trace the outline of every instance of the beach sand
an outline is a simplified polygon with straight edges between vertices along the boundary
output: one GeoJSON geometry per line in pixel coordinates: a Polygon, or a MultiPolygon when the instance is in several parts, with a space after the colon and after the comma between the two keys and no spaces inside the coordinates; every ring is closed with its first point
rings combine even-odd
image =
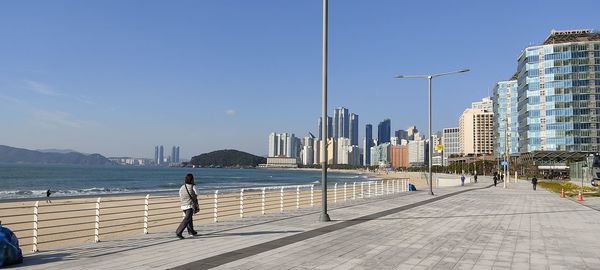
{"type": "MultiPolygon", "coordinates": [[[[50,203],[40,199],[38,210],[38,251],[78,245],[95,241],[96,209],[97,197],[53,199],[50,203]]],[[[121,196],[101,197],[100,205],[99,241],[102,241],[144,233],[145,203],[145,195],[125,195],[121,196]]],[[[4,225],[14,231],[18,235],[23,253],[31,253],[33,245],[34,207],[35,201],[21,201],[0,202],[0,219],[4,225]]],[[[174,232],[182,217],[179,198],[173,195],[150,195],[148,210],[148,233],[172,230],[174,232]]],[[[315,186],[311,204],[311,187],[302,187],[299,193],[295,187],[284,189],[283,202],[283,212],[293,211],[298,208],[320,207],[321,190],[315,186]]],[[[217,218],[218,222],[240,219],[240,192],[218,193],[218,207],[217,218]]],[[[198,195],[201,211],[194,216],[194,225],[214,223],[214,193],[198,195]]],[[[243,207],[244,217],[262,215],[262,191],[255,189],[244,191],[244,202],[243,207]]],[[[345,197],[343,184],[338,184],[337,193],[332,184],[328,191],[328,202],[333,205],[335,201],[342,203],[344,199],[361,198],[360,181],[353,190],[352,183],[347,183],[345,197]]],[[[265,189],[265,214],[278,213],[282,211],[281,198],[281,189],[265,189]]],[[[380,175],[380,177],[387,180],[401,178],[394,174],[380,175]]],[[[368,184],[363,184],[362,194],[368,198],[368,184]]],[[[371,192],[375,193],[375,185],[371,184],[371,192]]]]}

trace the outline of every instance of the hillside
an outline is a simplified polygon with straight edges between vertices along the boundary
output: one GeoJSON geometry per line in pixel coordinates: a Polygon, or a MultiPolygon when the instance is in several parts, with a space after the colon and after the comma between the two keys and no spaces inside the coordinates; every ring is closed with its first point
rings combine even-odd
{"type": "Polygon", "coordinates": [[[255,167],[259,164],[266,163],[266,158],[253,155],[248,153],[235,150],[219,150],[207,153],[192,157],[190,164],[203,167],[255,167]]]}
{"type": "Polygon", "coordinates": [[[47,152],[43,152],[0,145],[0,162],[5,163],[18,163],[41,164],[58,164],[81,165],[114,165],[114,163],[103,156],[99,154],[93,154],[87,155],[74,152],[65,153],[47,152]]]}

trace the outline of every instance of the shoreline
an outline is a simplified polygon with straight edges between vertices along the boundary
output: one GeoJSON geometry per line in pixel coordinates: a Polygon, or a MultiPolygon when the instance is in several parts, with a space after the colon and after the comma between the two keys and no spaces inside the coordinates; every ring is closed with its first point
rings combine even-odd
{"type": "MultiPolygon", "coordinates": [[[[109,198],[120,197],[143,196],[150,194],[151,195],[177,195],[179,189],[174,189],[170,190],[150,191],[123,192],[88,194],[84,194],[69,196],[51,196],[49,200],[62,200],[85,199],[103,197],[109,198]]],[[[305,183],[290,184],[284,185],[272,184],[236,186],[229,187],[209,188],[198,188],[199,195],[209,194],[216,190],[225,191],[238,190],[244,188],[257,188],[279,186],[287,186],[308,185],[315,184],[316,187],[321,183],[307,182],[305,183]]],[[[372,177],[355,182],[360,182],[378,180],[382,180],[386,179],[376,173],[359,170],[350,170],[332,169],[327,171],[329,172],[360,175],[368,175],[372,177]]],[[[10,203],[44,201],[48,199],[45,197],[25,197],[23,198],[0,198],[0,203],[10,203]]],[[[309,168],[262,168],[261,170],[294,171],[321,171],[321,169],[309,168]]],[[[329,181],[331,185],[337,181],[329,181]]]]}

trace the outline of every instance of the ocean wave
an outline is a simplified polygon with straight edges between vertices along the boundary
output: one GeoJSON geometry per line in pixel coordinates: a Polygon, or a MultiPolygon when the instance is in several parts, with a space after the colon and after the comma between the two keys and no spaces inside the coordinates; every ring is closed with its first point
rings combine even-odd
{"type": "MultiPolygon", "coordinates": [[[[127,193],[144,192],[162,192],[173,191],[177,189],[171,188],[147,189],[142,189],[133,187],[127,188],[115,188],[95,187],[90,188],[69,190],[51,190],[52,194],[51,198],[54,197],[64,197],[79,196],[94,195],[117,194],[127,193]]],[[[0,192],[0,199],[6,199],[39,198],[46,198],[46,190],[4,190],[0,192]]]]}

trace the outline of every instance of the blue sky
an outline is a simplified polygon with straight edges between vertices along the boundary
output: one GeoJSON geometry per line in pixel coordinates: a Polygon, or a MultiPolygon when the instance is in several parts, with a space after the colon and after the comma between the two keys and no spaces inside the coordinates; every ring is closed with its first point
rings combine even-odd
{"type": "MultiPolygon", "coordinates": [[[[67,148],[113,156],[119,155],[149,157],[153,155],[154,145],[180,145],[182,158],[226,147],[261,155],[266,154],[268,132],[292,132],[299,136],[315,131],[321,107],[321,0],[305,0],[140,1],[16,1],[0,1],[0,144],[33,149],[46,148],[67,148]]],[[[470,103],[488,95],[495,82],[509,78],[515,70],[517,56],[525,46],[542,42],[552,29],[599,28],[599,1],[456,1],[330,0],[329,112],[336,106],[343,106],[360,115],[361,132],[367,122],[375,125],[385,118],[391,118],[394,130],[414,125],[425,131],[427,118],[426,80],[395,80],[392,76],[402,73],[433,73],[470,67],[472,72],[434,80],[434,129],[456,126],[460,114],[470,103]]]]}

